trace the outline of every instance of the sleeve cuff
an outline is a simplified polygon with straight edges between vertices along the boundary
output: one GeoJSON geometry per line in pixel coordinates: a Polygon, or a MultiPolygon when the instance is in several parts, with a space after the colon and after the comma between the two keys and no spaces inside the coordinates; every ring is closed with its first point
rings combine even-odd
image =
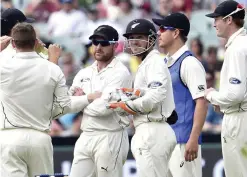
{"type": "Polygon", "coordinates": [[[206,97],[206,98],[211,104],[213,102],[213,98],[215,93],[217,93],[217,91],[211,91],[211,93],[210,91],[206,97]]]}

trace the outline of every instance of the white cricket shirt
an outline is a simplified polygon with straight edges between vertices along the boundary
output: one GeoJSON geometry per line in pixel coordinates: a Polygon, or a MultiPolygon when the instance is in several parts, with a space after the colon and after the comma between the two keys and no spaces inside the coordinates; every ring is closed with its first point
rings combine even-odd
{"type": "Polygon", "coordinates": [[[220,77],[220,84],[219,91],[212,91],[207,95],[207,99],[214,105],[219,105],[222,112],[227,113],[237,112],[242,111],[247,111],[247,81],[246,83],[247,77],[247,39],[246,30],[243,28],[241,28],[230,37],[226,45],[226,50],[224,56],[224,61],[221,72],[220,77]]]}
{"type": "Polygon", "coordinates": [[[48,61],[43,59],[35,52],[21,52],[12,57],[0,58],[0,129],[23,128],[30,128],[42,131],[49,131],[51,120],[69,112],[78,112],[84,108],[88,104],[87,96],[75,97],[70,97],[68,94],[68,90],[65,84],[65,78],[60,68],[56,65],[48,61]]]}
{"type": "Polygon", "coordinates": [[[127,117],[122,117],[112,110],[105,107],[108,103],[109,94],[114,91],[118,88],[122,88],[124,87],[131,88],[132,85],[131,76],[126,66],[125,66],[116,58],[114,58],[111,63],[107,65],[107,67],[98,72],[97,65],[97,60],[90,66],[81,70],[75,77],[71,89],[74,87],[78,87],[82,88],[86,95],[87,94],[92,93],[96,91],[102,92],[102,96],[94,101],[85,108],[83,112],[83,116],[81,124],[81,128],[83,132],[108,131],[117,131],[129,125],[129,121],[127,117]]]}
{"type": "Polygon", "coordinates": [[[175,108],[172,86],[171,77],[163,56],[156,50],[152,50],[145,58],[139,66],[135,77],[134,88],[138,89],[145,90],[145,95],[133,101],[135,107],[139,112],[145,113],[145,115],[139,114],[135,115],[133,121],[134,119],[134,125],[135,127],[152,119],[159,120],[168,118],[171,114],[175,108]]]}

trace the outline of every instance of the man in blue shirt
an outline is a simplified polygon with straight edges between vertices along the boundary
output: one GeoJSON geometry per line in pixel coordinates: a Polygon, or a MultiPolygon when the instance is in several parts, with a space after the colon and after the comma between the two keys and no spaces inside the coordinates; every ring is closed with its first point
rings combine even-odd
{"type": "Polygon", "coordinates": [[[206,76],[204,68],[198,59],[194,57],[185,44],[190,28],[190,23],[187,17],[181,13],[173,13],[162,19],[153,19],[153,22],[160,27],[158,32],[159,46],[167,55],[165,59],[167,63],[171,76],[172,80],[174,98],[176,107],[176,111],[178,115],[178,120],[172,127],[175,132],[177,140],[177,144],[173,152],[169,163],[170,173],[173,177],[202,177],[201,154],[201,133],[203,125],[204,124],[207,110],[207,103],[203,96],[206,88],[206,76]]]}

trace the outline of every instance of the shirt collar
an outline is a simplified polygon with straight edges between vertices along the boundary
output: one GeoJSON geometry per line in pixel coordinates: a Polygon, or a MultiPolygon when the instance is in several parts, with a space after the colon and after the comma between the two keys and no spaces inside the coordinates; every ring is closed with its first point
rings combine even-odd
{"type": "Polygon", "coordinates": [[[30,59],[40,57],[35,51],[31,52],[19,52],[15,54],[15,57],[23,59],[30,59]]]}
{"type": "Polygon", "coordinates": [[[243,27],[239,29],[239,30],[232,34],[228,40],[226,46],[225,44],[225,48],[228,48],[237,36],[244,35],[246,35],[246,29],[244,29],[243,27]]]}
{"type": "Polygon", "coordinates": [[[153,50],[152,49],[141,63],[139,66],[139,67],[144,64],[149,60],[151,59],[152,61],[152,57],[151,56],[155,54],[161,55],[160,54],[160,52],[158,50],[154,49],[153,50]]]}
{"type": "Polygon", "coordinates": [[[171,56],[168,54],[166,56],[167,63],[168,67],[172,65],[173,65],[173,64],[184,52],[189,50],[189,48],[185,45],[183,46],[176,52],[171,56]]]}

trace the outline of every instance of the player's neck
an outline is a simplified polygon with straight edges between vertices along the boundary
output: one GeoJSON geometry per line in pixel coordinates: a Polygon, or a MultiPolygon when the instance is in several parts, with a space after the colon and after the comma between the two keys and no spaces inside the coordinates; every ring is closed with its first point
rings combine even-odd
{"type": "Polygon", "coordinates": [[[108,64],[110,64],[113,59],[114,58],[111,59],[107,61],[97,61],[97,67],[99,73],[100,71],[108,66],[108,64]]]}
{"type": "Polygon", "coordinates": [[[229,28],[228,35],[226,37],[227,41],[228,41],[230,37],[240,29],[241,28],[237,27],[231,26],[233,27],[229,28]]]}
{"type": "Polygon", "coordinates": [[[170,54],[168,55],[170,56],[174,55],[179,49],[185,45],[184,43],[180,41],[177,41],[175,42],[166,49],[165,48],[166,53],[170,54]]]}

